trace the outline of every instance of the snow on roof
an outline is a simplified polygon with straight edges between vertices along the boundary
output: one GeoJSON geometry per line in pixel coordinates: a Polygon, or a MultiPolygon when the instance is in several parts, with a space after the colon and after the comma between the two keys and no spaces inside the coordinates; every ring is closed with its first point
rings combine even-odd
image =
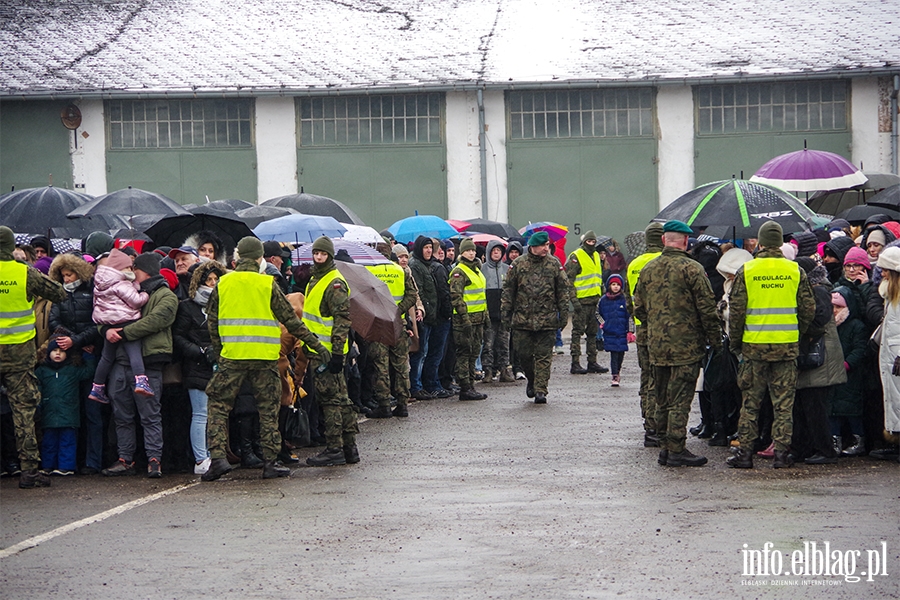
{"type": "Polygon", "coordinates": [[[58,94],[271,93],[353,89],[490,85],[512,86],[588,82],[630,83],[709,78],[828,74],[883,74],[900,69],[900,0],[481,0],[93,0],[47,1],[0,0],[0,97],[58,94]]]}

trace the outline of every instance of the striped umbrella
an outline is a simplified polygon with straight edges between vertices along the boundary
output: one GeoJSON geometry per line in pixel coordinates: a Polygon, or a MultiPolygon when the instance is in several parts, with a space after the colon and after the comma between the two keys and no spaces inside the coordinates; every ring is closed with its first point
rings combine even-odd
{"type": "MultiPolygon", "coordinates": [[[[356,264],[369,265],[373,265],[389,263],[390,261],[379,252],[372,247],[356,242],[340,239],[333,239],[336,254],[339,250],[345,250],[350,256],[356,264]]],[[[300,246],[292,252],[292,260],[293,264],[308,263],[312,263],[312,244],[308,243],[300,246]]]]}

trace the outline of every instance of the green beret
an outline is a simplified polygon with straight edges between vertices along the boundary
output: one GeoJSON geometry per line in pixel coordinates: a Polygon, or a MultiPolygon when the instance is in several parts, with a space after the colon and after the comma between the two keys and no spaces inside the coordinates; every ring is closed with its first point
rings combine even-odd
{"type": "Polygon", "coordinates": [[[670,220],[664,224],[663,229],[663,233],[674,232],[689,235],[693,235],[693,232],[689,226],[685,223],[681,221],[675,220],[670,220]]]}
{"type": "Polygon", "coordinates": [[[531,235],[528,241],[528,246],[540,246],[545,244],[550,241],[549,234],[544,231],[537,231],[531,235]]]}
{"type": "Polygon", "coordinates": [[[263,244],[258,238],[251,236],[246,236],[239,241],[237,245],[237,251],[240,258],[247,259],[257,260],[262,257],[264,252],[263,248],[263,244]]]}
{"type": "Polygon", "coordinates": [[[325,236],[321,236],[317,238],[313,244],[312,249],[313,252],[318,251],[316,250],[326,252],[329,256],[333,258],[335,254],[335,250],[334,245],[332,241],[329,237],[325,236]]]}
{"type": "Polygon", "coordinates": [[[459,250],[460,254],[468,250],[477,250],[476,246],[473,240],[469,238],[465,238],[460,242],[459,250]]]}

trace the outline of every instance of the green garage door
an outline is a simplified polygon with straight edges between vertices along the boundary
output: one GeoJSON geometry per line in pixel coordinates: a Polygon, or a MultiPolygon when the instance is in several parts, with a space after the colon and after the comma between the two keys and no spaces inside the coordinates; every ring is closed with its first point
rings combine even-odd
{"type": "Polygon", "coordinates": [[[571,232],[566,249],[572,249],[579,234],[587,230],[616,238],[621,244],[628,233],[642,230],[658,210],[657,171],[655,161],[657,145],[653,132],[653,90],[648,87],[624,90],[593,90],[573,92],[510,92],[507,97],[509,113],[508,169],[509,219],[517,227],[536,221],[554,221],[568,226],[571,232]]]}
{"type": "Polygon", "coordinates": [[[72,132],[64,127],[60,119],[60,112],[69,102],[39,101],[5,101],[0,104],[0,193],[24,189],[48,186],[51,182],[56,187],[73,189],[73,171],[69,148],[72,132]]]}
{"type": "Polygon", "coordinates": [[[446,150],[443,140],[443,96],[439,94],[406,94],[398,95],[298,99],[298,171],[300,185],[304,192],[334,198],[344,203],[368,224],[380,230],[415,212],[447,216],[446,150]]]}
{"type": "Polygon", "coordinates": [[[766,162],[775,156],[803,149],[805,144],[811,149],[828,151],[850,158],[851,135],[849,117],[848,83],[844,81],[820,81],[706,86],[695,87],[695,104],[697,108],[695,151],[695,181],[698,186],[708,182],[736,177],[748,179],[766,162]]]}

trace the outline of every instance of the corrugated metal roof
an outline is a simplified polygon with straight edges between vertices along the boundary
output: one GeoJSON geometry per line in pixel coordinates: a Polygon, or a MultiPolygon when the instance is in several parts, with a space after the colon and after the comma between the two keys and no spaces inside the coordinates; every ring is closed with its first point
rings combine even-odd
{"type": "Polygon", "coordinates": [[[636,82],[755,76],[879,73],[900,70],[900,0],[731,0],[383,0],[379,2],[356,0],[60,0],[43,2],[0,0],[0,95],[81,94],[276,93],[418,86],[439,87],[636,82]]]}

